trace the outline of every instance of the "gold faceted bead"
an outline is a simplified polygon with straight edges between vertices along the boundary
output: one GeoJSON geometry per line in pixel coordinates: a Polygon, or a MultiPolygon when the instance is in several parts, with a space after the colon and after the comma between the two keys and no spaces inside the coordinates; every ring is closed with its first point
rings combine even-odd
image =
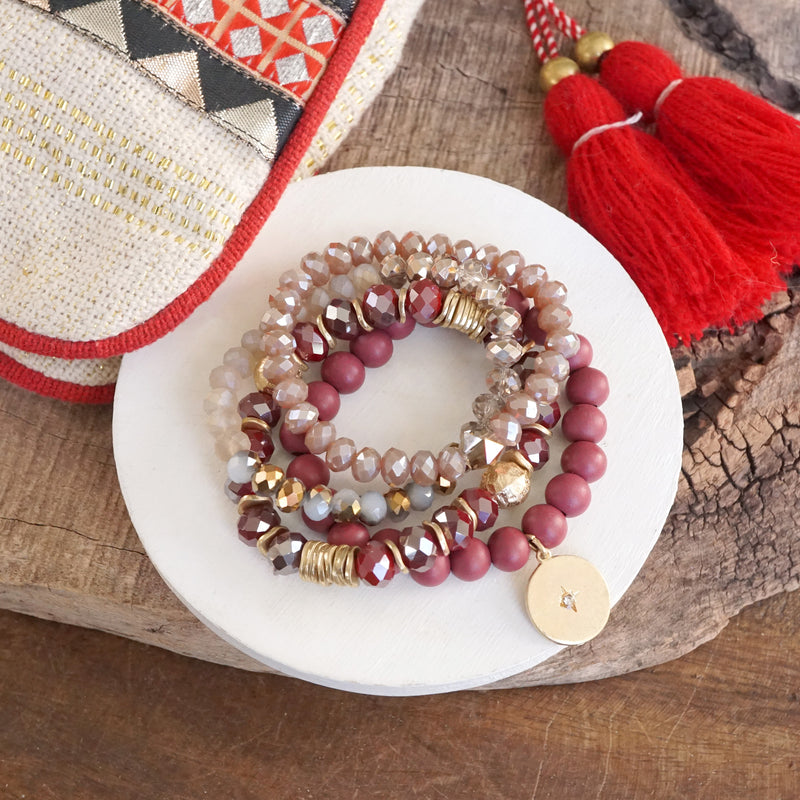
{"type": "Polygon", "coordinates": [[[597,71],[600,59],[605,53],[609,51],[616,45],[608,34],[598,31],[594,31],[586,34],[577,41],[574,52],[575,60],[583,71],[588,72],[592,72],[597,71]]]}
{"type": "Polygon", "coordinates": [[[260,494],[264,494],[272,492],[280,485],[285,476],[284,470],[280,467],[270,463],[260,465],[254,474],[251,480],[251,484],[253,491],[260,494]]]}
{"type": "Polygon", "coordinates": [[[513,461],[501,461],[485,469],[481,479],[480,487],[492,493],[501,508],[517,505],[525,500],[530,490],[530,473],[519,464],[513,461]]]}
{"type": "Polygon", "coordinates": [[[393,522],[399,522],[404,520],[410,512],[411,508],[410,498],[405,490],[400,488],[394,488],[385,493],[384,497],[387,504],[387,519],[393,522]]]}
{"type": "Polygon", "coordinates": [[[449,495],[456,489],[456,481],[449,480],[443,476],[439,475],[432,486],[435,493],[441,495],[449,495]]]}
{"type": "Polygon", "coordinates": [[[297,510],[302,503],[305,492],[305,488],[302,482],[295,478],[287,478],[280,484],[275,497],[275,505],[279,510],[292,512],[297,510]]]}
{"type": "Polygon", "coordinates": [[[544,64],[539,73],[539,85],[542,91],[546,93],[551,89],[559,82],[565,78],[580,73],[580,68],[576,62],[569,58],[560,55],[544,64]]]}

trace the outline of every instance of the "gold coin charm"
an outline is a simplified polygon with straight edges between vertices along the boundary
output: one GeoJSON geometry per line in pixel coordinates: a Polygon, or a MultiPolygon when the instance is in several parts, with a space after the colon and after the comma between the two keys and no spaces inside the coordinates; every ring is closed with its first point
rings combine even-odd
{"type": "Polygon", "coordinates": [[[602,575],[591,563],[580,557],[569,555],[543,557],[529,580],[526,595],[526,603],[528,614],[532,622],[545,637],[559,644],[574,645],[582,644],[592,639],[602,631],[608,619],[610,611],[610,601],[608,587],[602,575]]]}

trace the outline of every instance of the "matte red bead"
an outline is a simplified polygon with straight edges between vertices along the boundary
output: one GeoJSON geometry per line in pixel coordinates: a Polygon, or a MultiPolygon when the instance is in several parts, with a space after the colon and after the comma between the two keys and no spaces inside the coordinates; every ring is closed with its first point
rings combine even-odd
{"type": "Polygon", "coordinates": [[[580,343],[580,347],[577,354],[568,359],[571,372],[573,372],[588,366],[591,364],[593,356],[593,349],[591,344],[587,338],[580,334],[577,335],[580,343]]]}
{"type": "Polygon", "coordinates": [[[538,310],[534,307],[532,307],[524,314],[522,328],[525,336],[525,340],[534,342],[539,345],[544,345],[545,341],[547,337],[547,333],[538,325],[538,310]]]}
{"type": "Polygon", "coordinates": [[[331,354],[322,364],[321,373],[322,378],[329,383],[341,394],[349,394],[358,390],[363,384],[365,377],[365,368],[363,363],[351,353],[343,351],[338,351],[331,354]]]}
{"type": "Polygon", "coordinates": [[[295,351],[300,358],[307,362],[316,362],[321,361],[327,357],[329,350],[328,344],[316,326],[309,323],[300,323],[293,329],[293,334],[296,344],[295,351]]]}
{"type": "Polygon", "coordinates": [[[268,461],[274,452],[275,446],[271,435],[269,432],[258,429],[248,429],[246,432],[249,442],[250,451],[254,453],[261,461],[268,461]]]}
{"type": "Polygon", "coordinates": [[[280,524],[280,517],[278,513],[270,503],[263,503],[250,507],[239,517],[238,524],[239,539],[253,546],[259,537],[275,526],[280,524]]]}
{"type": "Polygon", "coordinates": [[[373,540],[365,543],[360,549],[356,556],[356,572],[361,579],[373,586],[383,585],[394,577],[396,569],[395,561],[391,552],[382,542],[373,540]]]}
{"type": "Polygon", "coordinates": [[[363,296],[362,305],[364,318],[373,326],[380,329],[386,329],[399,320],[398,301],[397,294],[393,288],[385,284],[378,284],[369,288],[363,296]]]}
{"type": "Polygon", "coordinates": [[[521,526],[524,534],[534,536],[547,548],[555,547],[562,543],[567,533],[567,521],[565,516],[560,510],[549,504],[538,504],[529,508],[522,517],[521,526]]]}
{"type": "Polygon", "coordinates": [[[557,401],[554,401],[549,404],[544,404],[540,403],[540,416],[538,423],[551,430],[553,429],[561,418],[561,412],[560,407],[557,401]]]}
{"type": "Polygon", "coordinates": [[[279,438],[282,445],[289,453],[296,454],[303,454],[309,452],[305,444],[305,434],[296,434],[289,431],[285,426],[281,426],[279,434],[279,438]]]}
{"type": "Polygon", "coordinates": [[[393,340],[400,340],[405,338],[412,333],[416,325],[415,319],[407,315],[405,322],[397,322],[388,327],[386,331],[393,340]]]}
{"type": "Polygon", "coordinates": [[[366,332],[351,342],[349,348],[351,353],[357,357],[367,368],[375,368],[385,365],[390,359],[393,353],[393,345],[391,337],[382,330],[375,330],[371,332],[366,332]]]}
{"type": "Polygon", "coordinates": [[[574,404],[588,404],[600,407],[609,397],[609,384],[606,375],[601,371],[591,367],[585,367],[572,373],[566,383],[566,394],[570,402],[574,404]]]}
{"type": "Polygon", "coordinates": [[[489,548],[482,540],[473,538],[468,541],[466,548],[450,553],[450,565],[452,574],[464,581],[474,581],[483,577],[488,571],[492,563],[489,548]]]}
{"type": "Polygon", "coordinates": [[[422,279],[411,282],[406,297],[406,312],[418,323],[425,326],[431,326],[440,313],[443,302],[441,289],[435,282],[429,279],[422,279]]]}
{"type": "Polygon", "coordinates": [[[267,394],[260,392],[254,392],[245,396],[240,400],[238,408],[239,412],[242,417],[252,417],[261,419],[273,428],[280,421],[281,413],[281,409],[274,400],[271,394],[267,394]]]}
{"type": "Polygon", "coordinates": [[[558,509],[567,517],[573,517],[582,514],[589,506],[591,499],[591,490],[586,480],[577,474],[569,473],[561,473],[550,480],[545,489],[545,498],[547,503],[558,509]]]}
{"type": "Polygon", "coordinates": [[[520,452],[532,466],[533,470],[541,469],[549,460],[549,443],[547,437],[534,429],[524,429],[517,448],[520,452]]]}
{"type": "Polygon", "coordinates": [[[325,381],[313,381],[308,384],[308,392],[307,401],[316,407],[319,413],[319,420],[324,421],[332,420],[336,415],[340,409],[340,396],[338,391],[330,384],[325,381]]]}
{"type": "Polygon", "coordinates": [[[435,558],[431,568],[424,572],[412,571],[409,573],[412,579],[420,585],[427,587],[434,587],[439,585],[444,582],[449,575],[451,570],[450,560],[448,556],[440,555],[435,558]]]}
{"type": "Polygon", "coordinates": [[[335,522],[334,516],[330,515],[319,521],[309,519],[304,510],[301,510],[301,516],[305,525],[311,530],[317,533],[326,533],[335,522]]]}
{"type": "Polygon", "coordinates": [[[520,529],[510,526],[504,526],[495,530],[489,538],[488,546],[492,562],[500,571],[512,572],[522,568],[528,561],[531,549],[527,539],[520,529]]]}
{"type": "Polygon", "coordinates": [[[328,529],[327,536],[327,540],[330,544],[335,545],[365,546],[370,540],[369,532],[363,524],[356,522],[339,522],[334,524],[328,529]]]}
{"type": "Polygon", "coordinates": [[[526,315],[529,310],[529,303],[522,293],[516,288],[512,287],[509,290],[505,303],[505,305],[516,310],[524,320],[526,315]]]}
{"type": "Polygon", "coordinates": [[[286,476],[296,478],[302,482],[306,488],[310,488],[321,484],[328,485],[330,478],[330,471],[325,461],[316,455],[310,453],[306,453],[295,457],[289,464],[286,471],[286,476]]]}
{"type": "Polygon", "coordinates": [[[461,492],[460,497],[468,504],[475,514],[477,519],[477,523],[475,527],[475,531],[479,532],[487,530],[495,524],[499,513],[499,507],[493,495],[489,492],[483,489],[477,488],[471,488],[461,492]]]}
{"type": "Polygon", "coordinates": [[[595,443],[587,441],[575,441],[562,452],[561,465],[563,471],[578,474],[589,483],[596,481],[605,474],[607,466],[607,460],[605,452],[595,443]]]}
{"type": "Polygon", "coordinates": [[[585,441],[598,442],[605,436],[607,429],[607,423],[606,418],[602,411],[593,405],[585,404],[580,404],[574,406],[567,411],[561,424],[563,435],[569,441],[585,441]]]}
{"type": "Polygon", "coordinates": [[[394,544],[399,546],[401,534],[400,530],[392,528],[384,528],[373,534],[372,539],[376,541],[382,541],[391,540],[394,544]]]}

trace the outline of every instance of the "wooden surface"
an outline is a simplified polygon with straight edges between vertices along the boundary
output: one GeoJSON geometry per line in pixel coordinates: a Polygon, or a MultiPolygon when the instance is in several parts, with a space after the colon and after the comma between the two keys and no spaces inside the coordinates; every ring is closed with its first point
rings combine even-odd
{"type": "MultiPolygon", "coordinates": [[[[228,669],[104,635],[7,613],[0,615],[4,646],[0,660],[0,797],[195,797],[214,792],[226,797],[446,797],[527,798],[571,795],[605,797],[792,797],[800,794],[795,757],[800,709],[797,673],[800,593],[784,594],[800,582],[797,495],[798,403],[796,307],[791,296],[777,300],[770,318],[738,336],[711,337],[691,353],[675,353],[687,394],[685,469],[675,506],[659,543],[602,638],[589,647],[573,650],[502,686],[550,682],[567,668],[569,681],[645,669],[596,683],[403,700],[351,697],[283,678],[228,669]],[[742,606],[773,596],[736,616],[742,606]]],[[[111,410],[69,407],[2,384],[0,391],[0,605],[11,610],[100,629],[215,661],[252,669],[257,666],[206,631],[168,592],[141,551],[117,489],[110,440],[111,410]]],[[[371,164],[417,164],[470,171],[510,184],[564,208],[563,164],[544,135],[534,67],[517,0],[467,4],[458,0],[427,0],[396,75],[330,164],[332,169],[371,164]]],[[[759,84],[792,88],[800,76],[794,39],[800,26],[800,8],[788,1],[754,5],[733,0],[740,30],[674,2],[689,30],[729,56],[745,29],[758,41],[763,64],[755,73],[759,84]]],[[[648,39],[673,51],[690,74],[726,74],[717,58],[683,35],[667,5],[617,0],[596,7],[577,0],[567,9],[583,21],[614,36],[648,39]]],[[[737,62],[746,84],[749,58],[737,62]]]]}

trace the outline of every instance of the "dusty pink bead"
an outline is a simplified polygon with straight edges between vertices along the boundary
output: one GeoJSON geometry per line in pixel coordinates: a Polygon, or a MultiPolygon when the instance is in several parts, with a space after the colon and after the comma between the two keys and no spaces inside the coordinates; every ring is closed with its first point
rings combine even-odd
{"type": "Polygon", "coordinates": [[[415,453],[411,459],[410,463],[411,477],[414,482],[421,486],[430,486],[434,484],[438,476],[438,470],[435,456],[431,451],[421,450],[415,453]]]}
{"type": "Polygon", "coordinates": [[[348,242],[348,249],[350,250],[354,265],[371,264],[372,262],[373,251],[372,244],[369,239],[363,236],[354,236],[348,242]]]}
{"type": "Polygon", "coordinates": [[[336,437],[336,431],[335,427],[331,422],[325,421],[319,421],[306,432],[304,442],[308,451],[315,454],[319,454],[324,453],[336,437]]]}
{"type": "Polygon", "coordinates": [[[547,281],[548,277],[546,269],[541,264],[535,264],[524,267],[517,276],[517,286],[519,290],[525,297],[532,298],[534,297],[539,286],[547,281]]]}
{"type": "Polygon", "coordinates": [[[400,240],[399,252],[403,257],[408,258],[412,253],[416,253],[424,251],[426,242],[425,238],[418,232],[414,231],[409,231],[400,240]]]}
{"type": "Polygon", "coordinates": [[[567,521],[565,516],[560,510],[549,504],[540,504],[530,507],[524,514],[520,525],[525,535],[534,536],[547,548],[555,547],[562,543],[567,533],[567,521]]]}
{"type": "Polygon", "coordinates": [[[575,371],[571,374],[566,386],[567,397],[572,404],[588,404],[600,407],[609,397],[609,384],[606,375],[601,371],[591,367],[586,367],[575,371]]]}
{"type": "Polygon", "coordinates": [[[582,514],[589,506],[591,499],[591,490],[586,480],[579,475],[571,473],[562,473],[552,478],[548,483],[545,489],[545,498],[547,503],[558,509],[567,517],[573,517],[582,514]]]}
{"type": "Polygon", "coordinates": [[[333,419],[340,409],[340,396],[338,391],[330,384],[324,381],[312,381],[308,386],[308,393],[307,400],[318,408],[319,415],[319,419],[325,421],[333,419]]]}
{"type": "Polygon", "coordinates": [[[279,436],[280,441],[283,446],[289,453],[296,454],[301,454],[309,451],[305,444],[305,434],[292,433],[283,424],[280,429],[279,436]]]}
{"type": "Polygon", "coordinates": [[[391,486],[402,486],[409,481],[410,473],[410,467],[408,458],[405,452],[397,448],[391,448],[385,452],[381,462],[381,474],[384,481],[391,486]]]}
{"type": "Polygon", "coordinates": [[[441,476],[451,481],[456,481],[466,472],[467,466],[467,462],[463,453],[456,446],[447,446],[440,451],[437,461],[438,472],[441,476]]]}
{"type": "Polygon", "coordinates": [[[538,287],[535,295],[538,308],[553,303],[565,303],[567,296],[567,290],[564,284],[558,281],[551,280],[541,283],[538,287]]]}
{"type": "Polygon", "coordinates": [[[525,260],[519,251],[515,250],[511,250],[501,255],[495,265],[492,271],[494,276],[507,286],[511,286],[515,284],[525,267],[525,260]]]}
{"type": "Polygon", "coordinates": [[[300,454],[289,463],[286,472],[287,477],[294,477],[301,481],[305,487],[313,487],[321,484],[327,485],[330,479],[330,471],[327,465],[322,459],[316,455],[310,454],[300,454]]]}
{"type": "Polygon", "coordinates": [[[533,360],[533,367],[536,372],[547,375],[560,382],[568,378],[570,374],[570,369],[568,360],[558,352],[547,350],[537,355],[533,360]]]}
{"type": "Polygon", "coordinates": [[[522,568],[528,561],[530,554],[530,546],[521,529],[510,526],[504,526],[495,530],[489,538],[488,545],[492,563],[501,571],[512,572],[522,568]]]}
{"type": "Polygon", "coordinates": [[[285,378],[277,383],[272,393],[273,398],[279,407],[286,409],[303,402],[308,398],[308,386],[304,381],[298,378],[291,377],[285,378]]]}
{"type": "Polygon", "coordinates": [[[351,465],[351,469],[354,479],[359,482],[368,482],[375,478],[379,473],[381,468],[381,457],[377,450],[369,447],[363,447],[355,456],[351,465]]]}
{"type": "Polygon", "coordinates": [[[321,373],[322,378],[342,394],[348,394],[357,391],[363,384],[365,377],[365,366],[353,353],[338,351],[331,354],[322,364],[321,373]]]}
{"type": "Polygon", "coordinates": [[[514,446],[519,442],[522,432],[521,421],[511,413],[507,412],[502,412],[490,420],[489,427],[499,442],[507,446],[514,446]]]}
{"type": "Polygon", "coordinates": [[[530,425],[538,421],[540,414],[539,403],[525,392],[517,392],[508,396],[506,404],[506,408],[511,415],[518,420],[523,427],[530,425]]]}
{"type": "Polygon", "coordinates": [[[422,572],[411,570],[409,574],[414,581],[420,585],[427,587],[434,587],[439,585],[444,582],[450,573],[451,569],[450,560],[448,556],[440,555],[435,559],[432,567],[426,571],[422,572]]]}
{"type": "Polygon", "coordinates": [[[327,532],[327,542],[333,545],[347,545],[361,547],[366,546],[370,539],[368,529],[363,524],[356,522],[339,522],[332,525],[327,532]]]}
{"type": "Polygon", "coordinates": [[[301,271],[309,276],[315,286],[319,287],[324,285],[329,281],[330,275],[330,271],[327,263],[321,254],[312,252],[307,254],[301,259],[300,266],[301,271]]]}
{"type": "Polygon", "coordinates": [[[268,355],[290,355],[293,351],[296,345],[294,338],[286,329],[277,329],[268,331],[263,334],[262,343],[264,353],[268,355]]]}
{"type": "Polygon", "coordinates": [[[564,328],[560,328],[550,332],[545,339],[544,343],[546,348],[560,353],[568,359],[574,356],[580,350],[580,342],[578,335],[564,328]]]}
{"type": "Polygon", "coordinates": [[[568,359],[571,371],[576,371],[590,365],[593,357],[593,349],[591,344],[587,338],[580,334],[576,334],[580,343],[578,352],[573,356],[568,359]]]}
{"type": "Polygon", "coordinates": [[[489,547],[480,539],[471,538],[465,547],[450,554],[450,564],[452,575],[464,581],[474,581],[483,577],[488,571],[491,565],[491,557],[489,547]]]}
{"type": "Polygon", "coordinates": [[[382,330],[376,330],[364,333],[350,343],[349,348],[351,353],[357,357],[367,368],[375,368],[385,365],[390,359],[393,353],[393,346],[391,337],[382,330]]]}
{"type": "Polygon", "coordinates": [[[288,409],[284,418],[284,427],[294,434],[305,434],[318,420],[318,411],[314,406],[307,402],[301,402],[288,409]]]}
{"type": "Polygon", "coordinates": [[[298,376],[299,370],[299,366],[292,360],[284,356],[279,355],[277,356],[268,356],[263,359],[259,368],[263,376],[266,380],[276,384],[285,378],[298,376]]]}
{"type": "Polygon", "coordinates": [[[330,469],[335,472],[341,472],[349,468],[355,455],[356,451],[355,444],[352,439],[345,437],[341,437],[333,441],[326,452],[326,461],[330,469]]]}
{"type": "Polygon", "coordinates": [[[331,243],[326,249],[323,255],[332,275],[344,275],[350,272],[354,266],[352,254],[346,245],[339,243],[331,243]]]}
{"type": "Polygon", "coordinates": [[[589,483],[596,481],[604,475],[607,467],[607,459],[604,451],[595,443],[587,441],[575,441],[564,450],[561,457],[561,466],[563,471],[578,474],[589,483]]]}
{"type": "Polygon", "coordinates": [[[585,404],[580,404],[572,407],[565,413],[561,423],[563,435],[569,441],[583,441],[598,442],[605,436],[607,429],[607,423],[606,418],[602,411],[593,405],[585,404]]]}
{"type": "Polygon", "coordinates": [[[559,389],[557,381],[549,375],[545,375],[535,371],[533,374],[529,375],[525,382],[525,392],[540,403],[549,404],[556,400],[559,394],[559,389]]]}

